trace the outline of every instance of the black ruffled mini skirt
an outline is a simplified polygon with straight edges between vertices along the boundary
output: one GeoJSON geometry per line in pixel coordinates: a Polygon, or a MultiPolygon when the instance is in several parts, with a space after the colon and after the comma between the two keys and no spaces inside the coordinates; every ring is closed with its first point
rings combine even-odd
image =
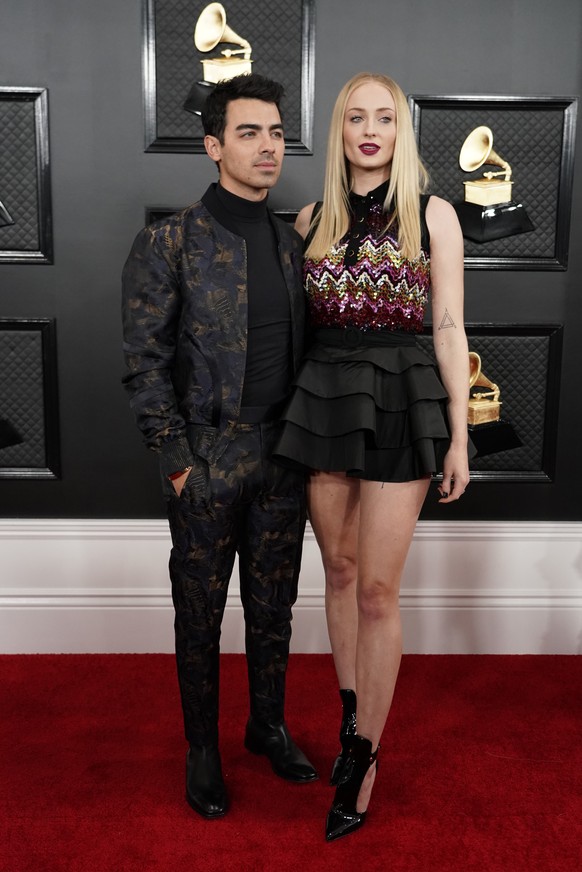
{"type": "Polygon", "coordinates": [[[418,345],[413,334],[391,331],[367,332],[349,328],[345,329],[319,329],[294,382],[292,396],[282,416],[282,430],[274,452],[274,459],[287,465],[331,472],[344,471],[350,476],[369,480],[398,482],[415,480],[440,472],[450,439],[446,413],[447,395],[432,361],[418,345]]]}

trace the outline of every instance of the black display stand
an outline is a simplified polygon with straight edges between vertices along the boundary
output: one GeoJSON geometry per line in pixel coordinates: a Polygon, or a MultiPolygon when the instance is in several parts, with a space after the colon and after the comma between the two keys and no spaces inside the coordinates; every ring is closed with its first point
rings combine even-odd
{"type": "Polygon", "coordinates": [[[464,202],[454,204],[463,232],[463,236],[475,242],[482,243],[531,231],[535,229],[522,204],[511,201],[503,204],[485,206],[464,202]]]}
{"type": "Polygon", "coordinates": [[[477,451],[476,457],[481,457],[520,447],[523,444],[511,424],[505,420],[498,421],[475,425],[469,425],[468,429],[470,437],[477,451]]]}

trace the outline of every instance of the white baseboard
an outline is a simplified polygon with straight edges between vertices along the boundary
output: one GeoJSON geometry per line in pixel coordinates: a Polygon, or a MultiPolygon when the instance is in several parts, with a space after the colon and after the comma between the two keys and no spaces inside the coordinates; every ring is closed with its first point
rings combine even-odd
{"type": "MultiPolygon", "coordinates": [[[[420,522],[414,537],[403,580],[401,598],[405,646],[407,653],[467,654],[582,653],[582,523],[420,522]]],[[[169,652],[173,651],[173,616],[167,569],[170,542],[166,521],[84,520],[8,520],[0,520],[0,653],[169,652]]],[[[312,653],[329,651],[324,610],[324,583],[318,549],[312,532],[307,529],[299,595],[294,611],[292,650],[312,653]]],[[[222,651],[241,652],[244,648],[244,631],[236,574],[231,583],[223,626],[222,651]]]]}

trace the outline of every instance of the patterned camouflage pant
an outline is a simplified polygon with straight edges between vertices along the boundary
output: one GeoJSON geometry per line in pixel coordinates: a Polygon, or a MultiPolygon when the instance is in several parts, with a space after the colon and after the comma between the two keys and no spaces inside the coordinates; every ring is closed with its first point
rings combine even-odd
{"type": "Polygon", "coordinates": [[[248,671],[251,714],[261,720],[279,724],[283,720],[285,680],[291,630],[292,606],[296,600],[305,518],[304,477],[276,465],[268,459],[277,431],[276,424],[240,424],[235,437],[215,468],[200,458],[180,497],[169,496],[168,511],[173,544],[170,560],[170,572],[175,613],[175,637],[177,666],[186,734],[189,744],[200,745],[218,742],[219,647],[220,631],[235,555],[239,555],[240,590],[245,620],[245,641],[248,671]]]}

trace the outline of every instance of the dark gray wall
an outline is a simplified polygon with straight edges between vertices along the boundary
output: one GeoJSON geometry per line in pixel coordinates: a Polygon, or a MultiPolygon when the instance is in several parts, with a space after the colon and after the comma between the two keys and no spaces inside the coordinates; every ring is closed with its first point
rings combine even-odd
{"type": "MultiPolygon", "coordinates": [[[[181,205],[196,199],[216,173],[205,155],[144,154],[142,94],[142,0],[3,0],[0,36],[0,85],[48,87],[55,265],[0,265],[0,317],[55,317],[57,322],[62,466],[61,481],[0,480],[0,514],[11,517],[157,517],[163,515],[155,459],[142,446],[120,385],[119,275],[146,205],[181,205]]],[[[287,156],[282,180],[270,201],[278,208],[297,208],[317,197],[321,191],[326,135],[332,105],[341,84],[362,68],[386,72],[398,80],[408,94],[469,94],[576,95],[582,91],[582,7],[578,0],[489,0],[360,0],[316,0],[315,117],[313,156],[287,156]]],[[[466,272],[466,316],[468,323],[561,323],[565,325],[557,468],[553,484],[475,482],[460,505],[446,508],[448,519],[582,519],[582,461],[578,391],[582,326],[581,248],[582,184],[579,134],[573,204],[570,261],[567,272],[471,270],[466,272]]],[[[423,516],[442,519],[444,512],[429,502],[423,516]]]]}

